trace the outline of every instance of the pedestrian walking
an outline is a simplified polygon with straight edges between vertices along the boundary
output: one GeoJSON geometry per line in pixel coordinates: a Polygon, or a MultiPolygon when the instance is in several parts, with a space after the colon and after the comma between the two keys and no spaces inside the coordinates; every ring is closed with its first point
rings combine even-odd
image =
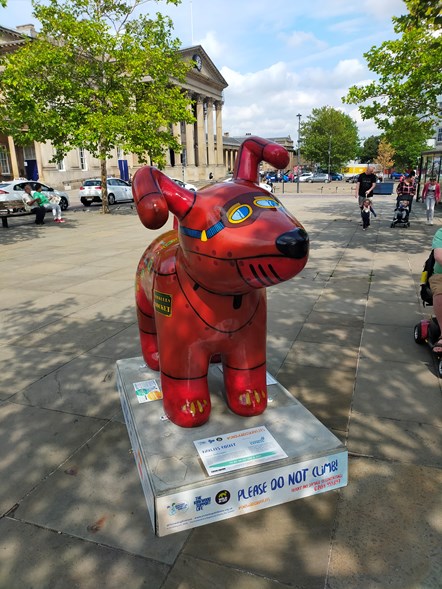
{"type": "Polygon", "coordinates": [[[367,167],[366,172],[361,173],[358,178],[356,186],[355,195],[358,199],[358,203],[360,208],[362,208],[364,200],[373,194],[374,189],[376,185],[376,176],[374,173],[374,167],[370,163],[367,167]]]}
{"type": "Polygon", "coordinates": [[[424,186],[422,194],[422,200],[426,207],[426,211],[427,225],[433,225],[434,214],[435,206],[440,200],[440,185],[436,181],[436,177],[431,177],[430,179],[424,186]]]}
{"type": "Polygon", "coordinates": [[[363,230],[366,230],[370,225],[370,218],[371,214],[375,217],[377,216],[372,206],[372,201],[368,198],[367,198],[362,202],[361,213],[361,214],[363,230]]]}

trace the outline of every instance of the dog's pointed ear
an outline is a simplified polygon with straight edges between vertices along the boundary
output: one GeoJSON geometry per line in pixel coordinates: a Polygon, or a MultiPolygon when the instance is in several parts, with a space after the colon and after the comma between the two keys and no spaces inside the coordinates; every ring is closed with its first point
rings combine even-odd
{"type": "Polygon", "coordinates": [[[163,226],[167,222],[169,210],[173,214],[180,220],[189,210],[193,204],[195,199],[195,194],[181,187],[156,168],[149,166],[145,166],[137,171],[133,177],[132,188],[138,214],[143,224],[150,229],[157,229],[163,226]]]}

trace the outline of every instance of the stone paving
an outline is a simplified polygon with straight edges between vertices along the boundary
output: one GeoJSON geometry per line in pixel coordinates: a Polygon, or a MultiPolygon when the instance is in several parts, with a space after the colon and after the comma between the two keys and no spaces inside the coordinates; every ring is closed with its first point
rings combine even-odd
{"type": "Polygon", "coordinates": [[[38,228],[27,217],[11,220],[9,229],[0,229],[0,346],[2,373],[0,390],[0,589],[137,589],[143,587],[150,589],[283,589],[434,589],[442,587],[442,407],[441,386],[428,348],[413,343],[413,325],[426,314],[417,295],[420,272],[440,220],[432,227],[425,225],[422,204],[414,203],[410,229],[390,228],[394,196],[374,197],[377,216],[368,231],[362,231],[350,186],[339,185],[339,190],[310,188],[316,194],[297,194],[294,185],[277,194],[307,228],[311,241],[310,261],[300,277],[269,290],[268,370],[349,447],[349,485],[345,488],[161,538],[154,537],[122,416],[115,381],[115,360],[140,356],[134,307],[133,279],[139,256],[155,234],[142,227],[131,205],[113,207],[111,215],[102,216],[98,207],[67,212],[64,226],[50,222],[38,228]]]}

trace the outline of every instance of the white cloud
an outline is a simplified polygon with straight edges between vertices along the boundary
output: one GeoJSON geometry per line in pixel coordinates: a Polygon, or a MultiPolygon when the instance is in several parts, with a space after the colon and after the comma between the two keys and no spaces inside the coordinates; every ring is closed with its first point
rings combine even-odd
{"type": "Polygon", "coordinates": [[[362,30],[365,24],[365,20],[361,17],[352,19],[344,20],[332,24],[327,27],[331,31],[340,33],[345,34],[352,34],[361,30],[362,30]]]}
{"type": "Polygon", "coordinates": [[[289,48],[293,49],[305,44],[313,45],[318,49],[323,49],[327,47],[327,43],[317,38],[313,33],[298,30],[293,32],[289,35],[285,34],[280,34],[280,38],[284,41],[289,48]]]}
{"type": "Polygon", "coordinates": [[[208,31],[203,38],[195,41],[196,46],[198,44],[202,46],[205,50],[212,60],[217,60],[221,58],[226,49],[226,45],[219,41],[215,32],[213,31],[208,31]]]}

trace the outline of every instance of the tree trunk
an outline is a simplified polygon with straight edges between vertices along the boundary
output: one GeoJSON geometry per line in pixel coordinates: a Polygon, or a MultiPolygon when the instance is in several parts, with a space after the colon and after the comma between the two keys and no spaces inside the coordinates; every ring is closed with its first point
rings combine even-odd
{"type": "Polygon", "coordinates": [[[100,152],[101,175],[102,203],[102,213],[106,214],[110,213],[108,200],[107,181],[106,156],[106,154],[102,149],[100,152]]]}

